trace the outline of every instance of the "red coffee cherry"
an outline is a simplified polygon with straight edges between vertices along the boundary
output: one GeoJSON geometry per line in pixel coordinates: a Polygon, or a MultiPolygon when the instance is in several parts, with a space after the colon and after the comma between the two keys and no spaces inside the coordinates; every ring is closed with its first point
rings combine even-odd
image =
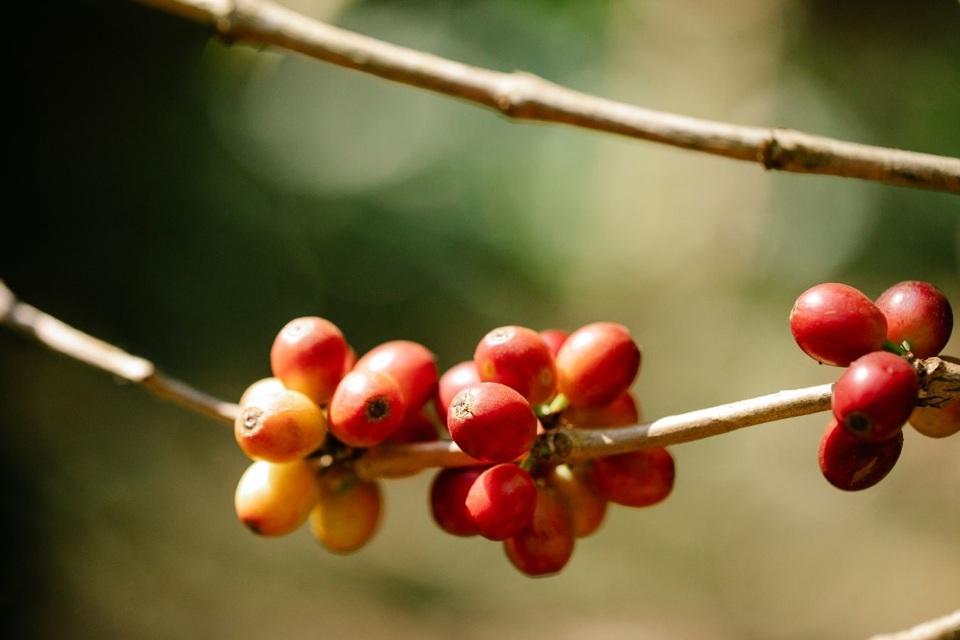
{"type": "Polygon", "coordinates": [[[345,376],[335,391],[329,407],[330,430],[340,440],[349,446],[360,447],[372,447],[382,442],[399,428],[404,419],[405,405],[400,387],[394,378],[387,374],[357,368],[345,376]]]}
{"type": "Polygon", "coordinates": [[[286,388],[302,392],[316,403],[322,405],[329,401],[342,375],[348,347],[342,333],[333,323],[318,317],[302,317],[290,321],[277,335],[270,353],[271,366],[274,376],[280,379],[286,388]]]}
{"type": "Polygon", "coordinates": [[[314,538],[332,552],[344,554],[354,552],[367,544],[377,531],[382,511],[382,500],[380,488],[377,482],[358,479],[350,470],[330,469],[320,477],[317,504],[309,514],[310,530],[314,538]]]}
{"type": "Polygon", "coordinates": [[[465,453],[483,462],[509,462],[528,451],[536,435],[537,419],[528,402],[518,393],[509,387],[496,383],[478,383],[462,390],[455,397],[448,410],[447,425],[452,438],[465,453]]]}
{"type": "Polygon", "coordinates": [[[435,477],[431,487],[430,497],[431,511],[433,518],[440,528],[446,532],[456,536],[472,536],[478,533],[477,526],[467,510],[466,503],[467,496],[473,484],[484,468],[468,467],[470,468],[449,468],[441,470],[435,477]]]}
{"type": "Polygon", "coordinates": [[[405,443],[428,442],[438,440],[438,435],[437,430],[429,418],[426,417],[422,411],[410,413],[409,410],[405,415],[404,419],[399,428],[386,438],[385,442],[399,444],[405,443]]]}
{"type": "Polygon", "coordinates": [[[908,419],[916,404],[919,387],[917,375],[912,365],[904,359],[889,352],[879,351],[865,355],[853,362],[834,385],[832,403],[834,416],[845,429],[862,440],[875,442],[895,436],[908,419]]]}
{"type": "Polygon", "coordinates": [[[574,533],[577,538],[585,537],[596,531],[604,520],[607,508],[607,500],[600,494],[595,482],[592,465],[557,465],[549,477],[549,482],[559,493],[566,502],[572,515],[574,527],[574,533]]]}
{"type": "Polygon", "coordinates": [[[352,371],[357,362],[357,356],[353,347],[348,344],[346,353],[344,359],[343,368],[341,378],[351,371],[352,371]]]}
{"type": "Polygon", "coordinates": [[[468,386],[481,382],[480,378],[473,360],[469,360],[460,363],[450,368],[440,377],[436,401],[437,412],[445,423],[449,407],[457,393],[468,386]]]}
{"type": "Polygon", "coordinates": [[[566,395],[572,406],[596,406],[610,403],[629,388],[638,373],[641,362],[641,353],[631,336],[628,329],[622,325],[608,322],[598,322],[584,326],[572,333],[557,354],[558,384],[559,391],[566,395]]]}
{"type": "Polygon", "coordinates": [[[535,483],[529,474],[518,466],[513,464],[499,464],[482,472],[476,479],[468,491],[465,503],[468,512],[480,535],[492,540],[503,540],[515,535],[531,521],[537,501],[537,492],[535,483]]]}
{"type": "Polygon", "coordinates": [[[927,406],[915,408],[909,419],[909,423],[920,433],[928,437],[941,438],[960,432],[960,399],[956,398],[938,407],[927,406]]]}
{"type": "Polygon", "coordinates": [[[306,456],[322,445],[325,439],[327,427],[323,412],[306,396],[296,391],[285,390],[272,393],[254,394],[241,409],[234,423],[235,440],[246,455],[252,459],[276,462],[290,462],[306,456]]]}
{"type": "Polygon", "coordinates": [[[655,504],[665,499],[671,492],[675,477],[675,467],[673,458],[665,448],[651,448],[623,454],[599,458],[594,461],[594,477],[599,490],[609,501],[626,506],[642,507],[655,504]]]}
{"type": "Polygon", "coordinates": [[[364,355],[354,366],[354,370],[365,369],[389,374],[397,381],[403,393],[407,411],[417,411],[431,398],[435,391],[438,380],[438,372],[434,354],[421,344],[405,340],[396,340],[381,344],[364,355]]]}
{"type": "Polygon", "coordinates": [[[265,536],[281,536],[296,530],[306,520],[318,497],[318,492],[315,472],[306,461],[300,460],[295,462],[278,464],[261,461],[254,462],[243,474],[238,484],[235,495],[235,508],[239,520],[253,532],[265,536]]]}
{"type": "Polygon", "coordinates": [[[481,380],[487,382],[494,382],[505,385],[517,391],[532,404],[544,403],[556,393],[557,374],[555,361],[550,349],[537,332],[524,327],[514,326],[505,326],[493,330],[482,339],[475,350],[474,361],[481,380]]]}
{"type": "Polygon", "coordinates": [[[611,428],[635,425],[640,422],[641,417],[638,405],[632,393],[628,391],[621,394],[609,404],[599,406],[573,407],[568,408],[563,414],[564,423],[580,428],[611,428]]]}
{"type": "Polygon", "coordinates": [[[566,565],[572,556],[574,548],[574,529],[570,511],[568,506],[555,490],[549,488],[538,490],[535,510],[530,523],[515,535],[504,542],[504,549],[509,560],[521,572],[532,577],[544,576],[557,573],[566,565]]]}
{"type": "Polygon", "coordinates": [[[921,281],[905,281],[894,285],[885,291],[877,300],[876,304],[887,320],[887,340],[899,345],[904,340],[909,342],[912,353],[919,358],[927,358],[939,354],[949,340],[953,325],[953,318],[951,306],[944,294],[930,283],[921,281]]]}
{"type": "Polygon", "coordinates": [[[569,336],[568,332],[558,329],[547,329],[539,332],[540,336],[548,346],[552,354],[556,356],[563,344],[569,336]]]}
{"type": "Polygon", "coordinates": [[[859,290],[847,285],[838,283],[823,283],[810,288],[797,298],[789,317],[791,331],[798,345],[808,355],[821,363],[837,366],[846,366],[864,354],[882,349],[886,338],[886,321],[882,312],[859,290]]]}
{"type": "Polygon", "coordinates": [[[851,435],[834,420],[828,425],[821,439],[819,449],[819,464],[823,475],[831,485],[846,491],[856,491],[868,488],[876,484],[888,474],[899,458],[903,444],[903,431],[897,431],[893,437],[879,442],[866,442],[851,435]]]}

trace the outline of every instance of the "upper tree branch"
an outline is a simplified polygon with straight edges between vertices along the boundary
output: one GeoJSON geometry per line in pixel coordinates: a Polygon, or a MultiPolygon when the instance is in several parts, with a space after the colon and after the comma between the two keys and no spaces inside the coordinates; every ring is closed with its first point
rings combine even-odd
{"type": "Polygon", "coordinates": [[[225,38],[281,47],[341,66],[473,102],[499,111],[513,119],[560,123],[623,135],[763,165],[767,169],[850,177],[891,184],[960,193],[960,159],[858,144],[786,129],[741,126],[645,109],[571,90],[524,72],[504,73],[459,63],[434,55],[391,44],[316,21],[267,0],[138,0],[138,1],[213,27],[225,38]]]}

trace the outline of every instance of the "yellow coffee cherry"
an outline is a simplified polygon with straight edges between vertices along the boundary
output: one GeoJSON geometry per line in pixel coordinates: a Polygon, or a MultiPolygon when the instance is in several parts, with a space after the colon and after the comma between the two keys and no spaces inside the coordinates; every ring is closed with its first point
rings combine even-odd
{"type": "Polygon", "coordinates": [[[285,390],[285,388],[280,380],[274,377],[268,377],[255,382],[246,389],[240,399],[239,404],[241,407],[245,407],[254,402],[260,397],[267,396],[279,393],[285,390]]]}
{"type": "Polygon", "coordinates": [[[321,476],[319,487],[319,500],[309,516],[311,534],[329,550],[338,553],[349,553],[359,549],[369,542],[377,530],[382,510],[381,490],[378,483],[359,479],[350,470],[332,469],[321,476]]]}
{"type": "Polygon", "coordinates": [[[265,536],[280,536],[292,532],[305,522],[318,498],[318,487],[315,470],[307,461],[300,460],[290,463],[271,463],[264,461],[255,461],[244,473],[239,481],[235,495],[235,509],[240,521],[255,533],[265,536]]]}
{"type": "Polygon", "coordinates": [[[256,394],[246,406],[242,406],[234,424],[235,439],[246,455],[255,460],[266,460],[272,462],[289,462],[305,457],[323,444],[327,429],[324,413],[314,402],[299,392],[287,390],[270,394],[256,394]]]}

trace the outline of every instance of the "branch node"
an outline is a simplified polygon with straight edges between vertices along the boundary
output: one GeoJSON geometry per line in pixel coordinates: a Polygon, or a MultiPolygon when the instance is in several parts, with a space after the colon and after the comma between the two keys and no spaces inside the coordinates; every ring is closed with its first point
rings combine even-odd
{"type": "Polygon", "coordinates": [[[782,149],[776,135],[776,130],[771,130],[769,138],[762,143],[759,149],[758,160],[766,170],[778,170],[782,168],[780,157],[782,149]]]}
{"type": "Polygon", "coordinates": [[[515,119],[522,119],[533,116],[533,109],[540,87],[547,84],[544,80],[533,74],[521,71],[516,71],[510,74],[505,74],[495,89],[493,98],[497,109],[507,117],[515,119]]]}
{"type": "Polygon", "coordinates": [[[859,144],[783,129],[743,126],[659,112],[582,93],[523,72],[505,73],[463,64],[412,49],[397,46],[316,21],[267,0],[137,0],[141,2],[211,26],[225,42],[244,40],[256,46],[272,45],[397,82],[456,97],[494,109],[512,119],[557,123],[601,131],[761,164],[765,169],[841,176],[898,185],[960,193],[960,158],[934,155],[859,144]]]}
{"type": "Polygon", "coordinates": [[[238,9],[236,0],[226,0],[225,7],[215,15],[212,26],[219,39],[226,45],[232,45],[237,41],[237,37],[235,33],[235,19],[238,9]]]}

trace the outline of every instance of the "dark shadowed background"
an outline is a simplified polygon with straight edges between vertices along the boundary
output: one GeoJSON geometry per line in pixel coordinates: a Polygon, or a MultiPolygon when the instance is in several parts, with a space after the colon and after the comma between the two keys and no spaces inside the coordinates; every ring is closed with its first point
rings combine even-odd
{"type": "MultiPolygon", "coordinates": [[[[390,338],[427,343],[445,367],[468,357],[484,332],[503,323],[571,328],[601,318],[625,323],[644,347],[644,368],[636,388],[649,418],[835,379],[839,370],[816,366],[795,347],[785,321],[794,297],[818,280],[848,281],[874,296],[899,279],[929,279],[960,305],[960,198],[835,178],[766,173],[757,166],[566,128],[515,124],[471,106],[291,55],[220,43],[193,24],[129,3],[78,1],[9,8],[8,55],[14,62],[0,277],[24,299],[95,335],[153,359],[168,372],[230,400],[268,370],[267,353],[274,333],[294,315],[319,314],[336,322],[360,352],[390,338]]],[[[650,510],[613,509],[602,531],[583,542],[561,576],[532,582],[508,565],[498,544],[444,536],[430,521],[425,496],[432,473],[388,483],[385,522],[372,545],[352,557],[332,557],[303,532],[278,540],[258,539],[236,522],[232,505],[234,485],[247,464],[227,430],[0,330],[0,504],[4,558],[1,624],[20,636],[90,638],[250,637],[465,638],[850,638],[901,628],[954,609],[960,601],[960,437],[935,442],[910,431],[901,461],[889,478],[865,494],[841,494],[821,479],[815,454],[825,415],[772,424],[674,449],[679,478],[671,500],[650,510]]],[[[408,1],[295,0],[289,6],[360,32],[483,66],[530,71],[573,87],[658,109],[746,124],[784,126],[864,142],[956,156],[960,150],[960,7],[952,0],[906,2],[484,0],[408,1]]],[[[958,332],[947,351],[960,355],[958,332]]]]}

